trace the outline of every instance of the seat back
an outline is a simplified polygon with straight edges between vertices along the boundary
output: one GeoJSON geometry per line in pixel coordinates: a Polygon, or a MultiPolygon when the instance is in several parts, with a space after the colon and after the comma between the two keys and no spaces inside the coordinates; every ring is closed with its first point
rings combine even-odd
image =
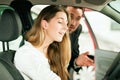
{"type": "Polygon", "coordinates": [[[13,50],[9,50],[9,42],[14,40],[18,38],[20,36],[22,28],[22,24],[20,19],[18,15],[17,14],[14,9],[9,6],[5,5],[0,5],[0,42],[1,40],[3,44],[2,48],[3,46],[3,50],[4,51],[0,52],[0,80],[24,80],[24,79],[20,73],[16,68],[13,63],[15,51],[13,50]]]}

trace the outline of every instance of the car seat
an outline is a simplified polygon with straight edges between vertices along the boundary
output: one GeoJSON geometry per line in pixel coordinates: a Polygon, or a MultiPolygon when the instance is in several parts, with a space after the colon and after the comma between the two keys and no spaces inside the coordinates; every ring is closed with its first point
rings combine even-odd
{"type": "Polygon", "coordinates": [[[9,47],[9,42],[14,40],[18,38],[20,36],[22,28],[22,24],[20,19],[19,17],[13,8],[9,6],[5,5],[0,5],[0,40],[2,43],[3,52],[2,50],[0,53],[0,80],[24,80],[24,79],[20,73],[14,65],[13,62],[15,52],[14,50],[10,50],[9,47]]]}
{"type": "Polygon", "coordinates": [[[18,14],[19,15],[22,22],[22,30],[23,40],[21,42],[20,46],[24,45],[24,36],[26,32],[30,29],[33,24],[33,20],[31,14],[31,7],[33,6],[31,2],[27,0],[13,0],[10,4],[11,7],[15,9],[15,10],[18,14]],[[21,5],[22,5],[22,6],[21,7],[21,5]]]}

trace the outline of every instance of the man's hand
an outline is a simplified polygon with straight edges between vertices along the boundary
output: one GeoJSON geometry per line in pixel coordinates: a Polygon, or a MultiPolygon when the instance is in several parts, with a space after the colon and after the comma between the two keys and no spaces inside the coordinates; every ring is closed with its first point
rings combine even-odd
{"type": "Polygon", "coordinates": [[[94,66],[94,61],[88,57],[89,52],[84,52],[86,53],[83,53],[76,58],[75,63],[77,66],[94,66]]]}

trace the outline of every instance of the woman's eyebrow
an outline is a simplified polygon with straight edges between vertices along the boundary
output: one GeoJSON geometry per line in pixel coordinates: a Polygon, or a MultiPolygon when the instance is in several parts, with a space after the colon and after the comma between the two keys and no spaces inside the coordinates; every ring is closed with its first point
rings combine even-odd
{"type": "MultiPolygon", "coordinates": [[[[65,20],[63,17],[59,17],[56,19],[60,19],[65,20]]],[[[65,21],[68,22],[68,20],[65,21]]]]}
{"type": "Polygon", "coordinates": [[[60,19],[64,20],[64,18],[63,17],[59,17],[56,19],[60,19]]]}

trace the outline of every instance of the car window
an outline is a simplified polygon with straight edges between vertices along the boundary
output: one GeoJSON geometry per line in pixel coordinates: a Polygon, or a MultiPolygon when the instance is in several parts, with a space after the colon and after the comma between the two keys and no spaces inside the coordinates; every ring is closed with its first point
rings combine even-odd
{"type": "Polygon", "coordinates": [[[120,3],[120,0],[114,0],[116,1],[112,1],[110,4],[110,6],[119,12],[120,12],[120,5],[119,7],[120,3]]]}
{"type": "Polygon", "coordinates": [[[119,40],[120,42],[120,36],[119,38],[120,32],[120,24],[116,22],[110,18],[99,12],[95,11],[88,11],[84,13],[86,14],[85,15],[88,20],[89,23],[94,33],[97,40],[98,45],[100,49],[108,50],[113,51],[119,51],[120,45],[119,40]]]}
{"type": "Polygon", "coordinates": [[[44,7],[49,6],[47,5],[34,5],[31,9],[31,13],[33,20],[37,17],[40,12],[44,7]]]}
{"type": "MultiPolygon", "coordinates": [[[[17,50],[20,46],[20,44],[22,40],[22,35],[20,36],[15,40],[9,42],[9,49],[13,50],[17,50]]],[[[0,52],[3,51],[2,42],[0,42],[0,52]]],[[[5,49],[7,49],[7,46],[5,46],[5,49]]]]}
{"type": "Polygon", "coordinates": [[[90,55],[94,55],[95,53],[94,52],[95,48],[93,47],[95,47],[93,42],[92,39],[92,38],[89,32],[89,29],[87,25],[84,17],[83,16],[80,22],[80,23],[82,26],[82,32],[79,37],[79,42],[80,48],[79,46],[80,53],[82,53],[86,51],[90,51],[89,52],[90,55]]]}

